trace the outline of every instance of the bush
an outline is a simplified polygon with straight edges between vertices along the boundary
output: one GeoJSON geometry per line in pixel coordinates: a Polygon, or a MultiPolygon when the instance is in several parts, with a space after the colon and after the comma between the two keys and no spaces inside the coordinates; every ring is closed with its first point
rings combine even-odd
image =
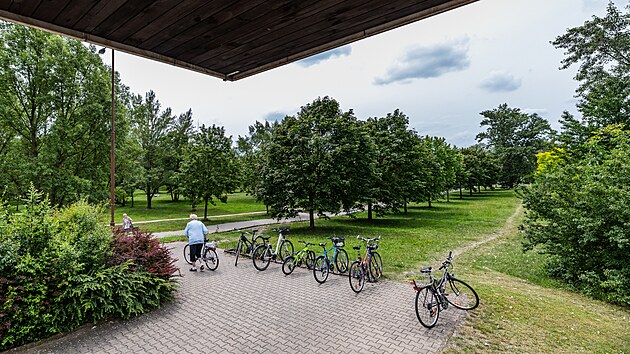
{"type": "Polygon", "coordinates": [[[176,285],[170,278],[176,269],[168,251],[147,233],[140,233],[138,238],[128,238],[118,234],[113,238],[111,229],[100,222],[101,210],[83,201],[58,211],[51,207],[47,199],[32,189],[22,213],[9,213],[5,204],[0,204],[0,298],[0,350],[45,338],[53,334],[74,329],[84,323],[93,322],[111,317],[128,318],[142,313],[171,299],[176,285]]]}
{"type": "Polygon", "coordinates": [[[175,265],[176,261],[170,254],[167,248],[162,246],[157,239],[149,233],[140,230],[132,234],[117,228],[114,232],[114,239],[112,245],[113,252],[106,262],[110,265],[119,265],[127,261],[132,261],[132,270],[145,271],[151,273],[164,280],[169,280],[178,269],[175,265]]]}
{"type": "Polygon", "coordinates": [[[529,248],[542,244],[544,252],[553,255],[550,267],[553,273],[575,287],[593,296],[613,303],[630,304],[630,263],[627,258],[630,253],[630,170],[630,133],[613,126],[602,130],[585,144],[582,149],[588,153],[572,156],[566,154],[537,174],[534,183],[523,192],[524,204],[528,211],[523,227],[529,248]]]}

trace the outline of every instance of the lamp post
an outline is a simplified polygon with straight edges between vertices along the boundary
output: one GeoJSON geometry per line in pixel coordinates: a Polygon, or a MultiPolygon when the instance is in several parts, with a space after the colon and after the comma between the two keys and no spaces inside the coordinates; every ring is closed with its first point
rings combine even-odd
{"type": "MultiPolygon", "coordinates": [[[[114,216],[115,192],[115,181],[114,177],[115,171],[115,121],[114,116],[115,110],[114,106],[115,100],[115,91],[114,80],[115,76],[114,65],[114,51],[115,50],[111,49],[112,53],[111,62],[112,62],[111,69],[111,140],[110,163],[110,226],[115,227],[114,216]]],[[[101,48],[98,53],[102,55],[105,53],[105,48],[101,48]]]]}

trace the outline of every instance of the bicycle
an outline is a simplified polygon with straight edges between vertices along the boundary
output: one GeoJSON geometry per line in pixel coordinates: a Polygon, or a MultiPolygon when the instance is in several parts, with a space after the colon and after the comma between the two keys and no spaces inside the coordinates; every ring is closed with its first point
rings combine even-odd
{"type": "MultiPolygon", "coordinates": [[[[208,239],[204,239],[202,250],[202,255],[201,260],[205,262],[206,268],[213,271],[217,269],[219,262],[218,254],[216,252],[216,241],[208,242],[208,239]]],[[[186,244],[184,248],[184,259],[188,264],[192,264],[190,257],[190,245],[186,244]]]]}
{"type": "Polygon", "coordinates": [[[357,250],[357,259],[350,265],[349,278],[349,283],[352,289],[356,294],[362,291],[364,287],[366,278],[368,282],[375,282],[382,277],[382,259],[376,250],[378,249],[378,241],[380,241],[380,237],[367,239],[359,236],[356,238],[366,243],[366,253],[362,258],[360,251],[362,246],[356,246],[352,248],[357,250]]]}
{"type": "Polygon", "coordinates": [[[252,232],[244,231],[239,231],[241,234],[236,249],[236,253],[235,266],[237,266],[238,260],[240,254],[251,255],[253,250],[258,243],[257,242],[260,236],[255,236],[259,229],[252,229],[252,232]],[[251,241],[248,239],[246,235],[251,235],[251,241]]]}
{"type": "Polygon", "coordinates": [[[420,271],[429,278],[426,284],[419,286],[413,278],[410,282],[416,292],[415,308],[417,317],[419,321],[424,327],[429,328],[434,327],[438,320],[441,309],[446,310],[449,304],[459,309],[466,310],[471,310],[476,308],[479,304],[479,297],[473,288],[466,283],[456,278],[449,271],[452,261],[452,251],[438,269],[444,271],[439,280],[432,277],[432,267],[425,267],[420,271]]]}
{"type": "Polygon", "coordinates": [[[278,231],[279,235],[275,250],[272,252],[271,244],[268,241],[271,236],[260,236],[264,241],[253,250],[252,257],[253,263],[255,268],[260,271],[263,271],[267,269],[272,259],[275,261],[278,258],[283,261],[292,254],[293,256],[294,248],[290,240],[286,239],[285,237],[289,232],[289,228],[279,228],[272,231],[278,231]]]}
{"type": "Polygon", "coordinates": [[[348,269],[348,253],[342,248],[344,245],[345,239],[340,237],[329,237],[332,241],[333,247],[326,249],[326,241],[319,244],[324,250],[323,254],[315,259],[313,270],[313,274],[316,281],[321,284],[327,280],[329,272],[336,267],[337,271],[341,274],[345,273],[348,269]],[[330,250],[333,253],[331,257],[327,256],[330,250]]]}
{"type": "Polygon", "coordinates": [[[301,266],[302,262],[304,262],[308,270],[311,270],[315,262],[315,253],[308,247],[315,244],[303,241],[298,242],[304,243],[305,247],[293,255],[286,258],[285,259],[282,266],[282,270],[285,275],[291,274],[295,268],[301,266]]]}

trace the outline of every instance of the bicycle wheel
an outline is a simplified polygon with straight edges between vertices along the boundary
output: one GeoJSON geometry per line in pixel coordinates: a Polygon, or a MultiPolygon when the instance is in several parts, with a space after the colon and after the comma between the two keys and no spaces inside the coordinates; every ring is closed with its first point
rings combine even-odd
{"type": "Polygon", "coordinates": [[[184,246],[183,253],[184,259],[188,264],[192,264],[191,260],[190,259],[190,248],[189,244],[187,244],[184,246]]]}
{"type": "Polygon", "coordinates": [[[207,269],[212,271],[216,270],[219,264],[219,259],[217,254],[216,251],[210,248],[206,248],[203,255],[203,260],[205,264],[207,269]]]}
{"type": "Polygon", "coordinates": [[[267,269],[270,263],[270,258],[271,260],[269,246],[263,244],[256,247],[253,252],[252,257],[253,263],[255,268],[260,271],[263,271],[267,269]]]}
{"type": "Polygon", "coordinates": [[[283,242],[281,243],[278,256],[279,256],[281,261],[292,255],[293,255],[294,249],[293,245],[290,240],[283,240],[283,242]]]}
{"type": "Polygon", "coordinates": [[[315,259],[315,261],[313,271],[314,276],[315,280],[319,283],[323,283],[327,280],[329,273],[328,261],[327,260],[324,256],[320,256],[315,259]]]}
{"type": "Polygon", "coordinates": [[[471,286],[464,282],[455,278],[449,278],[444,292],[446,300],[450,304],[459,309],[466,310],[471,310],[476,308],[479,304],[479,298],[476,292],[471,286]]]}
{"type": "Polygon", "coordinates": [[[296,266],[296,260],[295,256],[288,256],[284,261],[282,266],[282,270],[285,275],[288,275],[292,273],[296,266]]]}
{"type": "Polygon", "coordinates": [[[352,289],[355,293],[361,292],[364,287],[365,283],[365,277],[361,265],[359,261],[354,261],[349,268],[349,282],[352,289]]]}
{"type": "Polygon", "coordinates": [[[338,252],[335,257],[335,265],[339,273],[345,273],[348,269],[348,256],[347,252],[343,249],[338,249],[338,252]]]}
{"type": "Polygon", "coordinates": [[[369,270],[371,278],[374,282],[380,279],[382,275],[382,261],[379,253],[375,252],[373,252],[373,253],[370,260],[369,266],[369,270]]]}
{"type": "Polygon", "coordinates": [[[426,286],[417,291],[415,305],[416,314],[419,321],[424,327],[431,328],[435,326],[439,317],[440,307],[436,293],[432,290],[431,286],[426,286]]]}
{"type": "Polygon", "coordinates": [[[305,264],[308,270],[312,270],[314,266],[315,262],[315,252],[309,250],[306,255],[305,260],[305,264]]]}

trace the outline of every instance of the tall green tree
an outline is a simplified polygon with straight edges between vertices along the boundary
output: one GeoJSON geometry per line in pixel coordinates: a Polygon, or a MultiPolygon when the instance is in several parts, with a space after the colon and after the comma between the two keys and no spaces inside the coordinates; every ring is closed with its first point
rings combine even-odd
{"type": "Polygon", "coordinates": [[[566,33],[556,38],[552,43],[557,48],[564,49],[567,56],[562,60],[561,69],[566,69],[574,65],[579,65],[575,78],[581,83],[577,91],[578,100],[578,108],[583,116],[585,125],[591,127],[593,131],[611,124],[624,123],[627,129],[630,125],[630,4],[620,11],[612,1],[608,4],[606,16],[602,17],[593,16],[592,20],[586,22],[581,26],[568,29],[566,33]]]}
{"type": "Polygon", "coordinates": [[[372,221],[372,209],[379,215],[384,215],[391,212],[396,212],[403,208],[406,212],[407,203],[418,196],[419,192],[423,187],[423,177],[422,163],[425,153],[421,144],[422,139],[415,131],[408,129],[409,119],[405,114],[398,109],[382,118],[369,118],[367,122],[371,137],[375,147],[376,170],[372,177],[371,188],[367,189],[368,201],[368,219],[372,221]]]}
{"type": "Polygon", "coordinates": [[[204,219],[207,219],[208,203],[215,205],[215,199],[225,203],[227,199],[227,195],[235,190],[239,186],[238,167],[235,152],[232,148],[232,138],[225,135],[225,128],[216,126],[206,127],[202,125],[199,132],[195,135],[189,152],[182,163],[182,180],[185,192],[193,200],[201,199],[204,203],[204,219]]]}
{"type": "Polygon", "coordinates": [[[167,149],[166,168],[166,182],[167,191],[171,196],[171,200],[178,201],[184,189],[181,182],[181,168],[189,143],[195,132],[195,129],[193,120],[192,109],[190,109],[186,112],[181,114],[175,119],[169,132],[166,138],[167,149]]]}
{"type": "Polygon", "coordinates": [[[271,139],[264,149],[265,162],[263,166],[261,183],[262,199],[269,205],[271,214],[276,217],[294,216],[303,210],[309,213],[310,227],[314,228],[314,214],[324,216],[328,213],[336,213],[344,209],[349,209],[358,203],[361,196],[362,183],[366,180],[356,176],[369,167],[370,158],[364,158],[364,148],[368,148],[369,140],[357,120],[352,111],[342,112],[338,102],[331,98],[324,96],[302,107],[296,117],[288,116],[280,123],[273,127],[271,139]]]}
{"type": "Polygon", "coordinates": [[[166,182],[167,176],[167,167],[166,160],[168,159],[166,138],[174,121],[170,108],[166,108],[163,112],[161,109],[161,105],[154,92],[150,91],[146,93],[144,100],[141,96],[136,96],[133,101],[132,118],[132,133],[138,141],[141,153],[139,157],[142,169],[142,173],[140,177],[139,188],[144,191],[147,199],[147,208],[152,208],[152,199],[158,192],[160,187],[166,182]]]}
{"type": "Polygon", "coordinates": [[[479,133],[476,137],[477,141],[486,143],[499,158],[501,169],[501,181],[511,188],[524,177],[530,174],[535,170],[536,154],[546,148],[553,133],[551,127],[547,121],[535,113],[529,114],[523,113],[517,108],[510,108],[505,104],[501,104],[498,108],[484,111],[480,113],[484,118],[480,123],[481,127],[486,127],[486,131],[479,133]]]}
{"type": "Polygon", "coordinates": [[[245,136],[239,136],[237,140],[236,149],[238,157],[241,179],[241,188],[247,193],[254,196],[259,200],[264,202],[261,187],[261,182],[262,178],[261,171],[263,171],[265,162],[264,153],[265,146],[270,142],[274,125],[266,121],[263,123],[256,121],[254,125],[249,126],[249,134],[245,136]]]}
{"type": "Polygon", "coordinates": [[[87,195],[94,199],[103,199],[107,197],[106,191],[109,159],[102,151],[108,149],[110,128],[109,121],[110,92],[109,73],[92,46],[87,47],[77,41],[18,25],[2,23],[0,31],[0,120],[11,143],[12,156],[5,156],[3,170],[10,173],[18,194],[24,194],[26,183],[32,181],[36,188],[49,194],[52,203],[60,205],[87,195]]]}

